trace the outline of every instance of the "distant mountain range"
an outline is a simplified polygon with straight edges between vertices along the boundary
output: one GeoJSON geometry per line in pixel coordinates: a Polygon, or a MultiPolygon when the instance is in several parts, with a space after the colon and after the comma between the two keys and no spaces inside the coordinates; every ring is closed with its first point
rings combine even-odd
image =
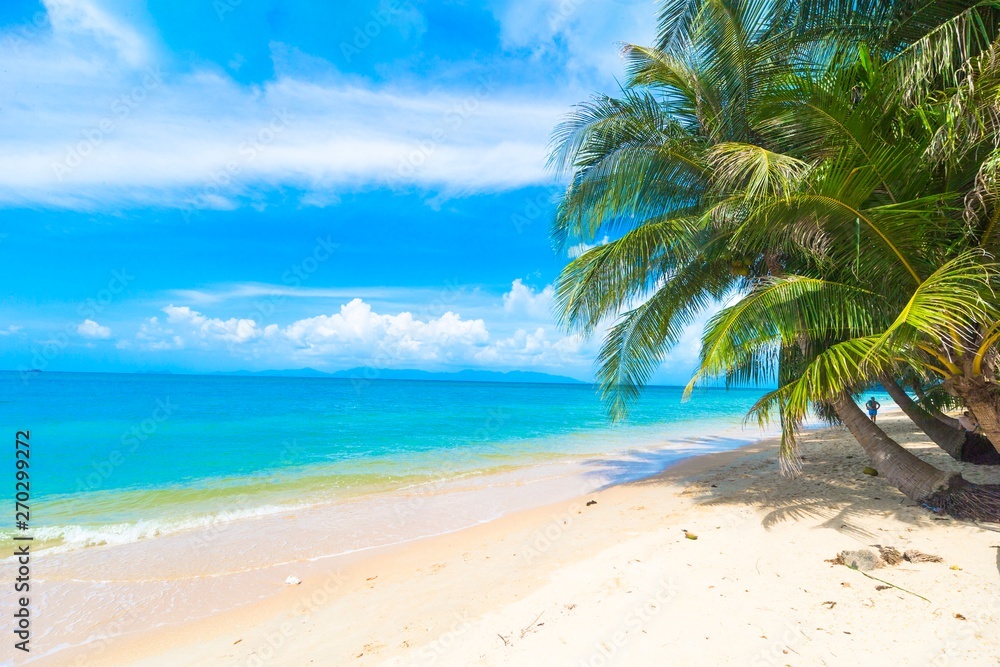
{"type": "Polygon", "coordinates": [[[504,372],[466,369],[456,372],[433,372],[410,369],[389,369],[365,367],[359,367],[328,373],[311,368],[278,370],[221,372],[214,373],[218,375],[239,376],[287,377],[348,378],[406,380],[490,382],[586,384],[582,381],[569,377],[529,371],[514,371],[504,372]]]}

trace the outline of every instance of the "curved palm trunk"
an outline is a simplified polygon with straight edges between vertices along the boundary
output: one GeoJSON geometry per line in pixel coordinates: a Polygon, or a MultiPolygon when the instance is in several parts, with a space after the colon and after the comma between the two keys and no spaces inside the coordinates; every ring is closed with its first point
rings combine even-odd
{"type": "Polygon", "coordinates": [[[1000,453],[990,440],[984,436],[966,431],[959,425],[957,429],[948,427],[941,421],[934,419],[932,415],[921,406],[910,399],[903,389],[888,376],[880,376],[879,380],[893,399],[914,423],[926,433],[928,437],[956,460],[981,465],[1000,465],[1000,453]]]}
{"type": "Polygon", "coordinates": [[[873,422],[864,413],[849,395],[843,394],[833,404],[838,415],[861,446],[880,475],[909,498],[917,502],[922,502],[943,488],[947,487],[951,480],[951,476],[920,459],[891,439],[873,422]]]}
{"type": "Polygon", "coordinates": [[[969,483],[959,475],[953,475],[934,467],[920,459],[887,436],[876,424],[872,422],[856,404],[851,396],[844,393],[833,404],[835,411],[861,446],[880,475],[910,499],[936,512],[944,512],[958,518],[962,518],[1000,522],[1000,485],[981,485],[969,483]]]}
{"type": "MultiPolygon", "coordinates": [[[[945,414],[935,409],[930,409],[924,408],[931,416],[945,424],[955,429],[962,429],[961,425],[958,419],[945,414]]],[[[918,384],[911,385],[919,400],[927,405],[927,397],[918,384]]],[[[923,408],[923,405],[918,404],[918,406],[923,408]]]]}
{"type": "Polygon", "coordinates": [[[961,461],[963,447],[965,440],[965,431],[949,427],[942,422],[936,419],[908,396],[901,386],[888,375],[880,375],[878,379],[894,401],[909,418],[936,444],[953,458],[961,461]]]}
{"type": "Polygon", "coordinates": [[[959,380],[954,383],[955,393],[960,396],[975,416],[984,435],[993,443],[995,448],[1000,452],[1000,422],[1000,392],[994,384],[987,382],[981,378],[969,380],[965,379],[959,380]]]}

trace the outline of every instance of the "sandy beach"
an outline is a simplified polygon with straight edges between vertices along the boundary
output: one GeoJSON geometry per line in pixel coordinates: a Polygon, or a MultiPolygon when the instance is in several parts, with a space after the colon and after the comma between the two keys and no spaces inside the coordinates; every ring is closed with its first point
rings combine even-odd
{"type": "MultiPolygon", "coordinates": [[[[736,451],[690,458],[656,476],[543,507],[516,512],[486,524],[393,547],[286,566],[302,584],[271,583],[269,593],[252,603],[186,623],[121,634],[114,629],[127,627],[128,606],[87,643],[32,662],[37,665],[562,665],[710,664],[715,665],[1000,665],[1000,536],[996,527],[941,518],[913,505],[880,479],[863,474],[864,454],[844,429],[823,429],[804,435],[802,476],[785,480],[778,475],[774,442],[762,442],[736,451]],[[876,545],[941,556],[941,562],[902,562],[865,573],[831,562],[841,550],[877,549],[876,545]]],[[[1000,473],[952,462],[901,416],[886,416],[884,429],[938,467],[958,470],[974,481],[1000,481],[1000,473]]],[[[241,596],[241,590],[221,586],[212,595],[241,596]]],[[[174,619],[192,611],[177,608],[174,619]]]]}

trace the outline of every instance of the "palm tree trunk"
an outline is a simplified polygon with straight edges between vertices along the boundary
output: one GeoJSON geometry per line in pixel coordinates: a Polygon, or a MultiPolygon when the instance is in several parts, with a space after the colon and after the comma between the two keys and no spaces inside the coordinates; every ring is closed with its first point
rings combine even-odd
{"type": "Polygon", "coordinates": [[[917,502],[921,502],[949,485],[951,475],[934,467],[920,459],[890,438],[873,422],[864,413],[856,404],[851,396],[844,393],[833,404],[837,414],[864,450],[879,474],[909,498],[917,502]]]}
{"type": "Polygon", "coordinates": [[[944,512],[958,518],[962,518],[1000,522],[1000,485],[980,485],[967,482],[960,475],[947,473],[923,461],[891,439],[859,409],[850,394],[843,393],[833,404],[835,411],[861,446],[880,475],[910,499],[936,512],[944,512]]]}
{"type": "Polygon", "coordinates": [[[981,378],[970,379],[960,378],[954,381],[954,391],[966,404],[975,416],[983,433],[993,444],[995,449],[1000,453],[1000,397],[1000,392],[995,384],[990,383],[981,378]]]}
{"type": "Polygon", "coordinates": [[[890,376],[884,374],[879,376],[879,381],[902,411],[936,444],[953,458],[962,461],[962,450],[965,440],[965,431],[948,427],[942,422],[936,419],[910,398],[899,384],[890,376]]]}
{"type": "Polygon", "coordinates": [[[945,414],[936,409],[923,407],[927,404],[926,396],[918,384],[912,384],[915,393],[922,404],[918,404],[936,419],[949,426],[955,429],[962,429],[961,425],[958,419],[945,414]]]}

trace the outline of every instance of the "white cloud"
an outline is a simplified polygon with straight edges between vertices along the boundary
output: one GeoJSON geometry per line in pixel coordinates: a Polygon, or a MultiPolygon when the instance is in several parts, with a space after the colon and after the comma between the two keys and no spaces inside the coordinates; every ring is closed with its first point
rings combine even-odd
{"type": "Polygon", "coordinates": [[[84,338],[97,339],[109,339],[113,333],[109,327],[100,325],[94,320],[86,319],[77,326],[77,333],[84,338]]]}
{"type": "MultiPolygon", "coordinates": [[[[450,301],[446,307],[412,310],[383,301],[377,307],[360,298],[344,299],[335,311],[311,316],[307,310],[289,323],[265,321],[261,318],[216,317],[186,305],[163,306],[161,314],[142,321],[131,338],[118,334],[120,349],[181,355],[209,353],[216,368],[223,357],[249,363],[255,368],[293,368],[308,366],[329,370],[361,366],[437,369],[486,368],[504,370],[529,368],[584,378],[589,377],[607,326],[602,326],[590,336],[568,334],[555,325],[551,315],[552,285],[537,290],[516,279],[501,299],[482,293],[467,294],[460,305],[450,301]],[[474,317],[463,317],[460,312],[473,313],[474,317]]],[[[708,309],[684,331],[679,341],[664,357],[652,379],[653,383],[684,384],[697,364],[703,325],[721,305],[708,309]]],[[[222,299],[204,299],[209,308],[226,308],[229,313],[239,306],[226,300],[230,293],[242,294],[244,286],[253,294],[276,287],[252,284],[223,290],[222,299]]],[[[411,303],[430,303],[428,295],[418,289],[407,293],[411,303]]],[[[339,293],[319,292],[324,299],[337,298],[339,293]]],[[[103,330],[96,322],[84,323],[88,329],[103,330]]],[[[191,357],[171,356],[175,363],[191,357]]],[[[318,307],[306,301],[305,308],[318,307]]]]}
{"type": "MultiPolygon", "coordinates": [[[[153,87],[150,74],[145,89],[138,74],[136,88],[123,81],[122,90],[137,90],[147,98],[124,118],[109,109],[90,109],[91,121],[72,115],[47,114],[19,126],[35,136],[31,142],[0,137],[0,144],[13,153],[18,168],[0,166],[0,203],[34,201],[71,207],[91,206],[109,197],[129,203],[185,206],[193,210],[234,208],[240,201],[277,184],[306,189],[303,206],[335,206],[336,191],[373,183],[393,187],[433,187],[457,190],[497,191],[550,182],[544,166],[548,133],[565,107],[538,108],[510,99],[486,99],[466,118],[448,115],[464,102],[462,97],[418,92],[418,105],[402,98],[399,93],[335,85],[326,88],[284,77],[255,95],[237,90],[233,82],[216,76],[191,77],[153,87]],[[214,96],[231,112],[220,111],[221,118],[204,116],[195,99],[214,96]]],[[[35,111],[56,101],[37,91],[28,103],[35,111]]],[[[105,100],[115,92],[89,95],[105,100]]]]}
{"type": "Polygon", "coordinates": [[[466,320],[450,311],[436,318],[419,319],[408,311],[393,315],[375,313],[369,304],[357,298],[343,305],[337,313],[301,319],[283,327],[275,323],[263,325],[251,319],[209,317],[187,306],[170,305],[162,309],[167,318],[151,317],[140,325],[135,338],[140,347],[151,350],[207,349],[228,349],[234,352],[260,354],[267,353],[286,358],[302,356],[336,360],[348,359],[359,360],[378,358],[385,362],[404,361],[442,362],[464,359],[488,343],[489,334],[482,319],[466,320]]]}
{"type": "Polygon", "coordinates": [[[262,283],[242,283],[224,285],[209,289],[184,289],[174,290],[169,293],[180,299],[199,304],[212,304],[237,299],[249,299],[261,297],[306,299],[315,298],[379,298],[419,296],[419,290],[402,288],[398,289],[359,287],[325,288],[308,288],[262,283]]]}
{"type": "Polygon", "coordinates": [[[95,39],[98,43],[115,52],[129,65],[136,66],[143,64],[148,57],[149,51],[146,40],[131,26],[92,0],[43,0],[54,33],[64,38],[70,38],[85,35],[95,39]]]}
{"type": "Polygon", "coordinates": [[[464,88],[425,90],[397,84],[373,84],[345,78],[330,66],[327,74],[313,72],[308,80],[296,73],[293,54],[284,54],[275,79],[260,86],[243,86],[220,71],[200,69],[182,73],[164,70],[148,40],[96,0],[51,0],[52,36],[40,30],[30,39],[0,40],[0,100],[7,120],[0,129],[0,147],[8,158],[0,166],[0,204],[41,204],[74,208],[120,205],[164,205],[194,209],[231,209],[279,185],[303,189],[303,206],[336,206],[338,192],[373,185],[403,188],[434,188],[446,191],[499,191],[552,181],[544,166],[549,131],[574,99],[542,101],[488,79],[464,88]]]}
{"type": "MultiPolygon", "coordinates": [[[[254,320],[247,318],[230,318],[225,320],[218,318],[210,318],[187,306],[175,306],[171,304],[161,309],[167,316],[165,321],[156,316],[149,318],[140,325],[135,337],[140,347],[151,350],[171,350],[188,348],[213,349],[218,347],[237,346],[259,339],[274,336],[277,327],[259,327],[254,320]]],[[[130,343],[126,342],[119,347],[131,347],[130,343]]]]}
{"type": "Polygon", "coordinates": [[[341,201],[341,197],[335,193],[321,190],[308,192],[300,198],[300,204],[305,207],[325,208],[338,205],[341,201]]]}
{"type": "Polygon", "coordinates": [[[387,362],[411,360],[442,362],[463,358],[467,349],[484,346],[490,337],[483,319],[463,320],[459,315],[449,311],[437,318],[418,319],[408,312],[392,315],[379,315],[361,299],[355,299],[341,307],[339,313],[300,320],[286,327],[282,332],[299,350],[315,355],[349,356],[354,355],[374,355],[387,362]]]}
{"type": "Polygon", "coordinates": [[[548,285],[540,291],[536,291],[531,287],[524,284],[521,279],[515,279],[512,284],[511,290],[503,295],[503,307],[505,312],[509,314],[539,320],[551,321],[554,296],[554,286],[548,285]]]}
{"type": "Polygon", "coordinates": [[[594,244],[589,244],[584,242],[571,246],[567,250],[567,254],[569,258],[574,259],[579,257],[588,251],[596,247],[607,245],[609,242],[609,236],[604,236],[602,240],[594,244]]]}
{"type": "Polygon", "coordinates": [[[588,74],[595,72],[608,76],[617,74],[622,68],[617,45],[622,42],[644,44],[651,43],[655,35],[656,5],[646,0],[615,0],[600,2],[589,0],[510,0],[498,4],[495,13],[501,25],[501,36],[508,48],[529,48],[537,59],[566,56],[568,73],[590,81],[588,74]]]}
{"type": "Polygon", "coordinates": [[[475,360],[488,365],[497,365],[509,367],[560,367],[578,365],[582,358],[580,354],[584,344],[582,337],[575,335],[556,335],[550,339],[547,328],[540,327],[531,332],[519,328],[512,336],[497,341],[475,355],[475,360]]]}
{"type": "Polygon", "coordinates": [[[208,318],[186,306],[180,307],[170,305],[161,310],[167,314],[167,325],[176,327],[181,330],[189,332],[195,338],[207,341],[220,341],[230,343],[244,343],[266,333],[258,329],[255,320],[244,318],[240,319],[234,318],[223,320],[216,318],[208,318]]]}
{"type": "MultiPolygon", "coordinates": [[[[340,192],[374,185],[435,189],[446,193],[498,191],[553,182],[544,167],[550,131],[571,105],[595,87],[595,72],[606,82],[621,69],[614,42],[651,40],[655,8],[645,0],[522,0],[501,2],[495,12],[505,46],[515,50],[528,49],[539,58],[568,54],[569,73],[589,72],[548,91],[546,96],[499,77],[448,87],[419,87],[393,80],[377,84],[347,77],[332,64],[277,42],[271,45],[276,77],[261,85],[245,86],[210,65],[175,71],[143,9],[125,0],[45,0],[52,32],[34,27],[29,37],[0,35],[0,98],[6,121],[0,129],[0,148],[8,158],[0,166],[0,205],[40,204],[81,209],[123,205],[161,205],[199,209],[231,209],[250,201],[260,206],[261,193],[282,185],[302,189],[302,206],[335,206],[340,192]]],[[[426,28],[420,11],[406,6],[396,27],[419,32],[426,28]]]]}
{"type": "MultiPolygon", "coordinates": [[[[134,339],[134,346],[147,351],[192,350],[217,351],[241,358],[270,358],[283,365],[299,363],[335,368],[359,365],[426,367],[457,366],[488,367],[509,369],[526,367],[568,369],[585,374],[593,355],[579,335],[562,335],[550,322],[542,326],[518,327],[511,334],[492,335],[483,318],[465,319],[455,312],[448,311],[436,317],[415,315],[408,311],[391,314],[378,313],[366,301],[356,298],[341,306],[338,312],[300,319],[282,327],[276,323],[265,324],[249,319],[211,317],[189,307],[172,305],[163,308],[166,317],[153,316],[141,323],[134,339]]],[[[551,289],[536,292],[515,282],[502,311],[491,311],[501,320],[518,311],[530,321],[545,312],[539,305],[551,299],[551,289]]],[[[118,346],[124,350],[133,347],[132,341],[124,341],[118,346]]]]}

